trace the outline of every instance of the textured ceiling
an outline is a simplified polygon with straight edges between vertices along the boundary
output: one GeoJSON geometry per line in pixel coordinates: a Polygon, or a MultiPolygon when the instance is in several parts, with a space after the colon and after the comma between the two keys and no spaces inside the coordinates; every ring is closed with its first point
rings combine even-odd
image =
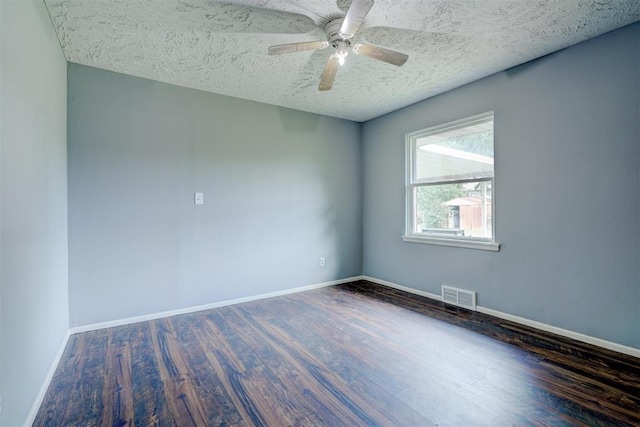
{"type": "Polygon", "coordinates": [[[339,70],[332,90],[323,93],[317,90],[319,80],[332,48],[269,57],[267,50],[270,45],[324,39],[324,25],[329,19],[343,16],[351,0],[239,0],[223,3],[204,0],[45,0],[64,52],[68,61],[210,92],[358,121],[364,121],[634,22],[640,20],[640,0],[376,0],[355,39],[407,53],[410,58],[404,66],[397,67],[352,53],[339,70]]]}

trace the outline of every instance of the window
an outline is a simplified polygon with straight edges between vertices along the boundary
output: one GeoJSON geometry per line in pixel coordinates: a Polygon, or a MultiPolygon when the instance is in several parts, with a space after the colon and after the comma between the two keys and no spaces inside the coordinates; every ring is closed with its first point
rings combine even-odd
{"type": "Polygon", "coordinates": [[[407,134],[406,139],[407,148],[406,221],[405,241],[467,247],[499,251],[499,246],[494,239],[494,154],[493,111],[468,118],[407,134]]]}

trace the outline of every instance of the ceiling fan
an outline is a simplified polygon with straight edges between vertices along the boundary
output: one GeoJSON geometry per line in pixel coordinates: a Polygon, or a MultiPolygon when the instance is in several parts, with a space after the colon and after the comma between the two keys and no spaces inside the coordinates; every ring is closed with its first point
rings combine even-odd
{"type": "Polygon", "coordinates": [[[293,43],[270,46],[268,50],[269,55],[277,55],[311,50],[324,49],[331,46],[336,50],[329,58],[324,70],[318,87],[319,91],[326,91],[332,88],[339,66],[343,64],[349,52],[349,47],[356,54],[364,56],[398,66],[402,66],[409,58],[406,54],[369,44],[357,43],[351,46],[351,42],[374,3],[374,0],[353,0],[344,18],[331,19],[325,26],[326,40],[293,43]]]}

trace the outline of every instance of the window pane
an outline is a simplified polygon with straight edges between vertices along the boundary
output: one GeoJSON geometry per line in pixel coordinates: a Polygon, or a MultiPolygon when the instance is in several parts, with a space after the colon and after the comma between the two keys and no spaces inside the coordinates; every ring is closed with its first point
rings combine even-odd
{"type": "Polygon", "coordinates": [[[433,234],[443,238],[459,236],[485,238],[492,238],[492,214],[491,209],[492,181],[475,181],[477,182],[421,186],[415,188],[415,200],[414,233],[422,233],[433,234]]]}
{"type": "Polygon", "coordinates": [[[486,178],[493,177],[494,163],[493,140],[493,119],[489,118],[463,127],[442,130],[437,133],[417,138],[415,145],[415,183],[423,183],[486,178]]]}

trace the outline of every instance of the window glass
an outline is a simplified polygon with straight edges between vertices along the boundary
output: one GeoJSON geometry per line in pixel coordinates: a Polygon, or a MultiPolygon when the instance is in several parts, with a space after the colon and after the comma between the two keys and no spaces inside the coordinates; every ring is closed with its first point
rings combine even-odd
{"type": "Polygon", "coordinates": [[[449,239],[470,239],[493,240],[494,236],[493,200],[494,158],[493,113],[486,113],[481,115],[412,133],[407,136],[407,176],[407,235],[438,237],[449,239]]]}

